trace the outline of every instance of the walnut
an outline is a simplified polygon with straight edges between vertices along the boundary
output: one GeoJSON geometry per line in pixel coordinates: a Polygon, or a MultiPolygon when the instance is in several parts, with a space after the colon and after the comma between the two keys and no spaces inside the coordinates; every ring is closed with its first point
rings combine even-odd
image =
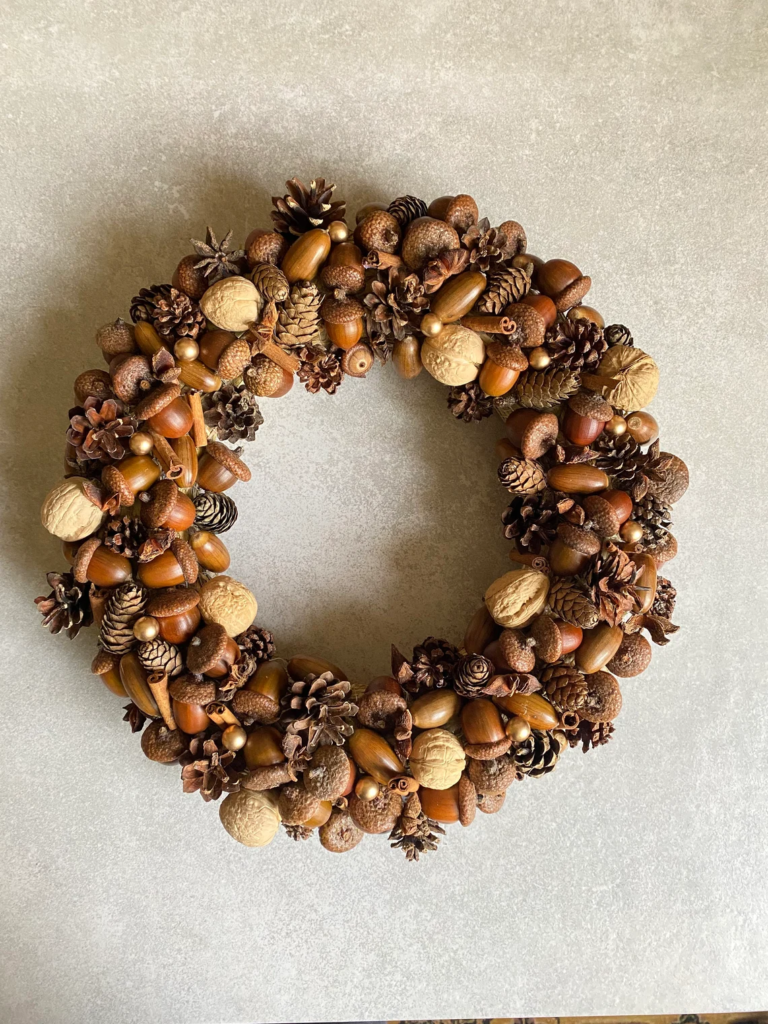
{"type": "Polygon", "coordinates": [[[204,315],[220,329],[237,333],[247,330],[259,318],[263,305],[263,297],[254,284],[246,278],[238,276],[230,276],[218,281],[205,291],[200,301],[200,305],[204,315]]]}
{"type": "Polygon", "coordinates": [[[616,408],[634,411],[642,409],[651,402],[657,391],[659,380],[659,369],[653,358],[637,348],[617,345],[608,349],[600,363],[598,372],[602,376],[617,378],[619,382],[612,386],[605,396],[606,400],[616,408]]]}
{"type": "Polygon", "coordinates": [[[549,579],[545,574],[533,569],[526,568],[509,572],[492,583],[485,595],[486,605],[495,622],[506,628],[516,628],[526,625],[529,621],[542,612],[546,604],[549,587],[549,579]]]}
{"type": "Polygon", "coordinates": [[[457,783],[465,767],[466,761],[462,745],[453,733],[437,728],[420,733],[414,741],[410,762],[411,772],[419,784],[428,788],[440,790],[448,789],[457,783]]]}
{"type": "Polygon", "coordinates": [[[218,623],[223,626],[231,638],[244,632],[253,622],[258,609],[257,601],[249,589],[242,583],[226,575],[222,575],[212,578],[201,587],[199,608],[205,623],[218,623]]]}
{"type": "Polygon", "coordinates": [[[457,324],[448,324],[434,337],[426,338],[422,346],[421,355],[423,365],[432,376],[442,383],[453,386],[459,386],[474,381],[485,358],[485,347],[482,337],[474,331],[457,324]]]}
{"type": "Polygon", "coordinates": [[[87,482],[84,478],[70,477],[55,485],[44,501],[41,512],[42,523],[46,530],[63,541],[72,542],[84,539],[94,533],[101,524],[104,515],[97,506],[91,502],[84,492],[84,486],[87,482]]]}
{"type": "Polygon", "coordinates": [[[255,791],[242,789],[237,792],[229,794],[220,805],[219,813],[222,824],[232,837],[244,845],[251,847],[263,847],[271,842],[278,830],[281,819],[276,798],[270,791],[255,791]]]}

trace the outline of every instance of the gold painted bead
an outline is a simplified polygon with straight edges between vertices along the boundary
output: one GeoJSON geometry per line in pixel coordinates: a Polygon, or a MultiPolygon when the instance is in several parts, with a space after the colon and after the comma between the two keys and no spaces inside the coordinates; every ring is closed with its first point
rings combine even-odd
{"type": "Polygon", "coordinates": [[[531,726],[524,718],[516,716],[510,719],[506,726],[506,734],[515,743],[521,743],[526,741],[529,737],[531,733],[531,726]]]}
{"type": "Polygon", "coordinates": [[[379,784],[371,776],[364,776],[357,781],[355,788],[355,794],[359,799],[367,802],[373,800],[379,795],[381,788],[379,784]]]}
{"type": "Polygon", "coordinates": [[[196,341],[190,338],[182,338],[174,345],[174,354],[177,360],[184,362],[190,362],[196,360],[199,355],[199,347],[196,341]]]}
{"type": "Polygon", "coordinates": [[[620,436],[626,433],[627,429],[627,423],[623,416],[616,414],[610,420],[606,422],[603,428],[606,432],[616,437],[620,436]]]}
{"type": "Polygon", "coordinates": [[[643,538],[643,528],[640,523],[632,520],[628,520],[621,526],[620,531],[621,538],[627,543],[637,543],[643,538]]]}
{"type": "Polygon", "coordinates": [[[244,747],[247,740],[247,734],[244,728],[238,725],[230,725],[222,732],[222,743],[226,749],[235,752],[240,750],[244,747]]]}
{"type": "Polygon", "coordinates": [[[331,222],[328,226],[328,232],[332,243],[336,244],[346,242],[349,238],[350,233],[348,227],[344,221],[339,220],[331,222]]]}
{"type": "Polygon", "coordinates": [[[155,639],[159,633],[159,623],[157,619],[151,616],[143,616],[136,620],[133,627],[133,634],[136,639],[141,642],[146,642],[155,639]]]}
{"type": "Polygon", "coordinates": [[[550,366],[551,358],[548,352],[542,347],[534,347],[528,354],[529,366],[535,370],[542,370],[550,366]]]}
{"type": "Polygon", "coordinates": [[[427,313],[422,318],[420,325],[420,329],[423,334],[428,337],[433,337],[440,333],[444,325],[440,318],[432,313],[427,313]]]}
{"type": "Polygon", "coordinates": [[[137,432],[132,435],[129,442],[129,446],[132,453],[136,455],[147,455],[152,451],[154,444],[152,438],[148,433],[142,432],[137,432]]]}

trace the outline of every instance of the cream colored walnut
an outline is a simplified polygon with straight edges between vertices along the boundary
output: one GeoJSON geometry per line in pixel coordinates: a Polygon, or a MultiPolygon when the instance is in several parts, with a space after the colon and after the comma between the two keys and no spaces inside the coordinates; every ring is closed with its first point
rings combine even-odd
{"type": "Polygon", "coordinates": [[[458,386],[474,381],[485,358],[485,347],[483,339],[479,334],[458,324],[448,324],[434,337],[429,337],[424,340],[421,351],[422,363],[429,373],[442,383],[453,386],[458,386]]]}
{"type": "Polygon", "coordinates": [[[237,841],[248,847],[262,847],[268,845],[276,834],[280,824],[281,818],[277,805],[277,798],[269,791],[240,790],[227,796],[220,806],[219,813],[221,822],[228,833],[237,841]]]}
{"type": "Polygon", "coordinates": [[[485,593],[485,603],[491,615],[496,623],[506,628],[515,628],[524,626],[543,610],[546,604],[549,588],[549,579],[545,574],[533,569],[526,568],[509,572],[492,583],[485,593]]]}
{"type": "Polygon", "coordinates": [[[222,574],[209,580],[201,587],[199,608],[205,623],[220,623],[230,636],[234,637],[245,631],[252,623],[259,608],[255,597],[245,585],[231,577],[222,574]]]}
{"type": "Polygon", "coordinates": [[[244,277],[230,276],[215,283],[204,293],[200,301],[201,308],[205,316],[220,329],[237,333],[247,330],[259,318],[263,305],[263,297],[253,283],[244,277]]]}
{"type": "Polygon", "coordinates": [[[600,361],[599,375],[618,379],[618,383],[612,386],[605,396],[606,400],[615,408],[633,411],[641,410],[651,402],[655,395],[659,384],[659,369],[653,358],[637,348],[617,345],[609,349],[600,361]]]}
{"type": "Polygon", "coordinates": [[[442,790],[450,788],[458,782],[466,763],[463,747],[454,734],[444,729],[436,728],[420,733],[415,739],[410,760],[410,767],[413,776],[419,784],[431,789],[442,790]]]}
{"type": "Polygon", "coordinates": [[[94,533],[102,523],[103,513],[86,496],[83,490],[86,479],[78,477],[71,477],[56,484],[46,497],[41,510],[41,521],[47,531],[64,541],[73,542],[84,539],[94,533]]]}

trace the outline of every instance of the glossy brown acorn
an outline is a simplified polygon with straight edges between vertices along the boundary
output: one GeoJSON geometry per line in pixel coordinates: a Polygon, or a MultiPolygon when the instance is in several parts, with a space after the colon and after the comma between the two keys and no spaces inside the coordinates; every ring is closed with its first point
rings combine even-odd
{"type": "Polygon", "coordinates": [[[344,322],[336,323],[325,320],[324,325],[327,334],[330,340],[338,347],[345,350],[349,350],[359,341],[362,336],[363,330],[363,318],[355,318],[344,322]]]}
{"type": "Polygon", "coordinates": [[[607,490],[601,493],[601,497],[610,503],[614,509],[621,525],[630,518],[634,507],[632,499],[628,493],[620,490],[607,490]]]}
{"type": "Polygon", "coordinates": [[[562,654],[567,654],[577,649],[583,640],[583,631],[581,627],[559,620],[555,620],[555,624],[560,632],[562,640],[562,654]]]}
{"type": "Polygon", "coordinates": [[[438,728],[444,725],[458,713],[462,703],[461,698],[453,689],[441,689],[431,691],[416,699],[410,707],[410,711],[414,726],[420,729],[427,729],[438,728]]]}
{"type": "Polygon", "coordinates": [[[582,276],[581,271],[572,262],[562,259],[553,259],[548,261],[537,270],[537,279],[539,290],[547,296],[555,296],[577,280],[582,276]]]}
{"type": "Polygon", "coordinates": [[[173,699],[172,704],[173,716],[180,730],[188,734],[194,734],[205,731],[210,725],[211,721],[202,705],[183,703],[173,699]]]}
{"type": "Polygon", "coordinates": [[[245,761],[248,768],[262,767],[280,763],[286,760],[282,747],[282,735],[279,730],[271,726],[260,726],[253,729],[249,735],[243,750],[245,761]]]}
{"type": "Polygon", "coordinates": [[[220,493],[234,486],[238,481],[238,477],[207,453],[205,451],[199,461],[198,472],[198,485],[205,490],[216,493],[220,493]]]}
{"type": "Polygon", "coordinates": [[[222,657],[217,661],[204,670],[204,675],[211,678],[222,678],[228,675],[231,668],[240,658],[240,650],[237,644],[233,638],[227,637],[226,644],[222,657]]]}
{"type": "Polygon", "coordinates": [[[215,573],[223,573],[229,568],[231,560],[228,550],[222,540],[215,534],[208,531],[202,531],[191,534],[189,542],[195,553],[199,563],[203,568],[215,573]]]}
{"type": "Polygon", "coordinates": [[[542,415],[538,410],[530,409],[519,409],[513,411],[507,418],[505,422],[505,427],[509,440],[515,448],[519,449],[522,443],[522,438],[525,431],[528,426],[536,417],[542,415]]]}
{"type": "Polygon", "coordinates": [[[423,369],[420,353],[420,343],[415,337],[410,336],[395,342],[392,355],[392,361],[398,374],[405,379],[415,379],[423,369]]]}
{"type": "Polygon", "coordinates": [[[201,621],[200,609],[196,606],[187,611],[173,615],[158,617],[159,628],[159,635],[170,643],[179,644],[186,642],[194,635],[201,621]]]}
{"type": "Polygon", "coordinates": [[[578,464],[556,465],[549,470],[547,477],[550,488],[569,494],[591,494],[605,490],[609,484],[608,476],[601,470],[587,464],[578,464]]]}
{"type": "Polygon", "coordinates": [[[627,429],[636,442],[640,444],[652,443],[659,437],[659,428],[658,423],[652,415],[644,411],[631,413],[626,419],[627,425],[627,429]]]}
{"type": "Polygon", "coordinates": [[[370,775],[382,785],[387,785],[395,776],[403,774],[404,769],[402,764],[388,743],[383,737],[369,729],[357,729],[349,740],[349,749],[351,755],[360,769],[370,775]]]}
{"type": "Polygon", "coordinates": [[[148,562],[140,564],[138,570],[138,578],[148,588],[155,589],[178,586],[185,582],[184,574],[181,566],[172,550],[167,550],[156,558],[148,562]]]}
{"type": "Polygon", "coordinates": [[[419,788],[419,797],[423,813],[429,818],[442,823],[453,823],[459,820],[459,784],[457,783],[453,786],[444,790],[437,790],[423,787],[419,788]]]}
{"type": "Polygon", "coordinates": [[[304,233],[291,245],[283,259],[281,268],[289,283],[294,283],[299,280],[312,281],[330,253],[331,247],[331,240],[327,230],[317,228],[304,233]]]}
{"type": "Polygon", "coordinates": [[[486,647],[498,634],[499,628],[488,611],[487,606],[483,603],[472,616],[465,632],[463,644],[464,648],[468,654],[481,654],[486,647]]]}
{"type": "Polygon", "coordinates": [[[223,380],[200,360],[193,360],[179,363],[180,373],[179,381],[194,391],[200,391],[208,393],[212,393],[220,389],[223,380]]]}
{"type": "Polygon", "coordinates": [[[393,676],[377,676],[367,685],[366,692],[377,692],[384,691],[393,693],[402,697],[403,691],[401,686],[393,676]]]}
{"type": "Polygon", "coordinates": [[[601,623],[593,629],[585,630],[583,640],[575,654],[575,664],[584,674],[591,674],[602,670],[612,658],[621,644],[624,634],[620,626],[611,626],[605,623],[601,623]]]}
{"type": "Polygon", "coordinates": [[[485,275],[477,271],[466,271],[447,280],[432,297],[430,303],[430,311],[444,323],[454,322],[470,311],[479,297],[484,291],[486,284],[485,275]]]}
{"type": "Polygon", "coordinates": [[[188,404],[183,398],[179,397],[172,401],[156,414],[147,420],[149,427],[157,433],[166,438],[178,438],[188,433],[192,426],[193,420],[192,413],[188,404]]]}
{"type": "Polygon", "coordinates": [[[138,708],[146,715],[150,717],[160,717],[160,712],[147,682],[147,674],[140,662],[138,656],[135,652],[130,652],[121,658],[119,666],[120,680],[127,695],[138,708]]]}
{"type": "Polygon", "coordinates": [[[557,317],[557,310],[553,301],[546,295],[529,292],[524,298],[519,301],[533,308],[537,311],[544,321],[546,330],[554,324],[557,317]]]}
{"type": "Polygon", "coordinates": [[[585,320],[593,323],[601,329],[605,327],[605,322],[603,317],[597,310],[592,307],[584,305],[579,305],[571,308],[567,314],[567,318],[571,320],[585,320]]]}
{"type": "Polygon", "coordinates": [[[345,680],[349,678],[342,669],[325,659],[309,656],[295,656],[289,660],[287,664],[288,674],[294,679],[305,679],[309,674],[320,675],[326,672],[331,672],[334,677],[339,680],[345,680]]]}
{"type": "Polygon", "coordinates": [[[655,560],[650,554],[642,553],[633,553],[631,557],[633,562],[641,571],[635,585],[638,589],[638,604],[637,613],[646,614],[650,609],[655,599],[657,587],[657,569],[655,560]]]}
{"type": "Polygon", "coordinates": [[[507,713],[524,718],[533,728],[548,731],[557,727],[559,723],[559,718],[552,705],[537,693],[527,695],[515,694],[494,698],[494,702],[507,713]]]}
{"type": "Polygon", "coordinates": [[[174,503],[168,510],[162,521],[155,521],[151,524],[153,528],[165,528],[180,532],[188,529],[194,522],[196,515],[196,508],[191,499],[176,487],[173,497],[174,503]]]}
{"type": "Polygon", "coordinates": [[[561,422],[561,428],[566,437],[575,445],[587,446],[601,434],[605,427],[605,421],[583,416],[578,414],[566,406],[561,422]]]}
{"type": "Polygon", "coordinates": [[[313,828],[322,826],[329,820],[334,805],[329,801],[320,801],[318,809],[308,818],[301,824],[307,828],[313,828]]]}
{"type": "Polygon", "coordinates": [[[282,661],[274,659],[261,663],[255,674],[251,676],[246,685],[247,690],[263,694],[278,703],[288,688],[290,682],[286,666],[282,661]]]}
{"type": "Polygon", "coordinates": [[[564,544],[559,538],[555,538],[549,549],[548,558],[550,570],[557,576],[568,576],[577,574],[590,562],[590,556],[575,550],[564,544]]]}
{"type": "Polygon", "coordinates": [[[490,744],[502,740],[505,735],[503,724],[498,709],[489,699],[475,699],[467,702],[461,712],[462,727],[466,741],[471,744],[490,744]]]}
{"type": "Polygon", "coordinates": [[[112,668],[105,672],[100,674],[99,677],[106,687],[114,694],[124,698],[129,696],[121,680],[120,674],[118,668],[112,668]]]}
{"type": "Polygon", "coordinates": [[[207,332],[198,339],[201,360],[207,368],[213,371],[217,370],[219,360],[224,351],[237,338],[234,333],[218,329],[207,332]]]}
{"type": "Polygon", "coordinates": [[[132,574],[131,562],[126,558],[103,544],[101,544],[93,553],[88,563],[86,571],[86,578],[97,587],[115,587],[127,580],[132,574]]]}
{"type": "Polygon", "coordinates": [[[125,459],[118,464],[119,471],[135,494],[147,490],[159,479],[161,471],[160,467],[149,455],[139,455],[125,459]]]}

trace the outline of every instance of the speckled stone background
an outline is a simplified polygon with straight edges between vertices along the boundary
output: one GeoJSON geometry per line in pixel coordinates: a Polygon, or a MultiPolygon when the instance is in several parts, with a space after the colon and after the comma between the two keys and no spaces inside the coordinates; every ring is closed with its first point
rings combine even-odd
{"type": "MultiPolygon", "coordinates": [[[[95,2],[6,0],[0,20],[3,419],[2,764],[0,859],[0,1019],[18,1024],[129,1024],[749,1010],[768,1006],[766,615],[766,7],[754,2],[322,3],[95,2]],[[671,567],[682,631],[641,679],[627,682],[616,742],[588,757],[573,751],[553,776],[515,787],[501,815],[450,831],[439,852],[412,866],[375,838],[341,859],[282,837],[263,852],[240,848],[220,829],[215,808],[182,794],[176,771],[148,763],[121,717],[120,703],[88,675],[93,640],[48,637],[32,605],[46,570],[62,565],[57,543],[38,528],[38,505],[58,474],[72,378],[97,359],[93,330],[122,313],[139,286],[164,280],[208,222],[239,237],[268,220],[269,198],[292,173],[334,179],[353,210],[364,201],[469,190],[492,220],[516,217],[528,228],[531,252],[572,258],[595,280],[591,299],[610,321],[626,322],[663,369],[655,411],[665,446],[687,459],[694,483],[675,516],[681,553],[671,567]]],[[[286,400],[263,403],[267,421],[249,455],[255,480],[237,491],[241,520],[229,536],[236,572],[259,595],[261,622],[276,629],[282,650],[332,656],[356,679],[385,670],[390,641],[409,646],[431,632],[458,638],[488,582],[509,567],[497,520],[504,505],[491,452],[500,424],[457,425],[446,412],[444,390],[426,376],[406,385],[390,369],[347,384],[335,399],[295,390],[286,400]]]]}

